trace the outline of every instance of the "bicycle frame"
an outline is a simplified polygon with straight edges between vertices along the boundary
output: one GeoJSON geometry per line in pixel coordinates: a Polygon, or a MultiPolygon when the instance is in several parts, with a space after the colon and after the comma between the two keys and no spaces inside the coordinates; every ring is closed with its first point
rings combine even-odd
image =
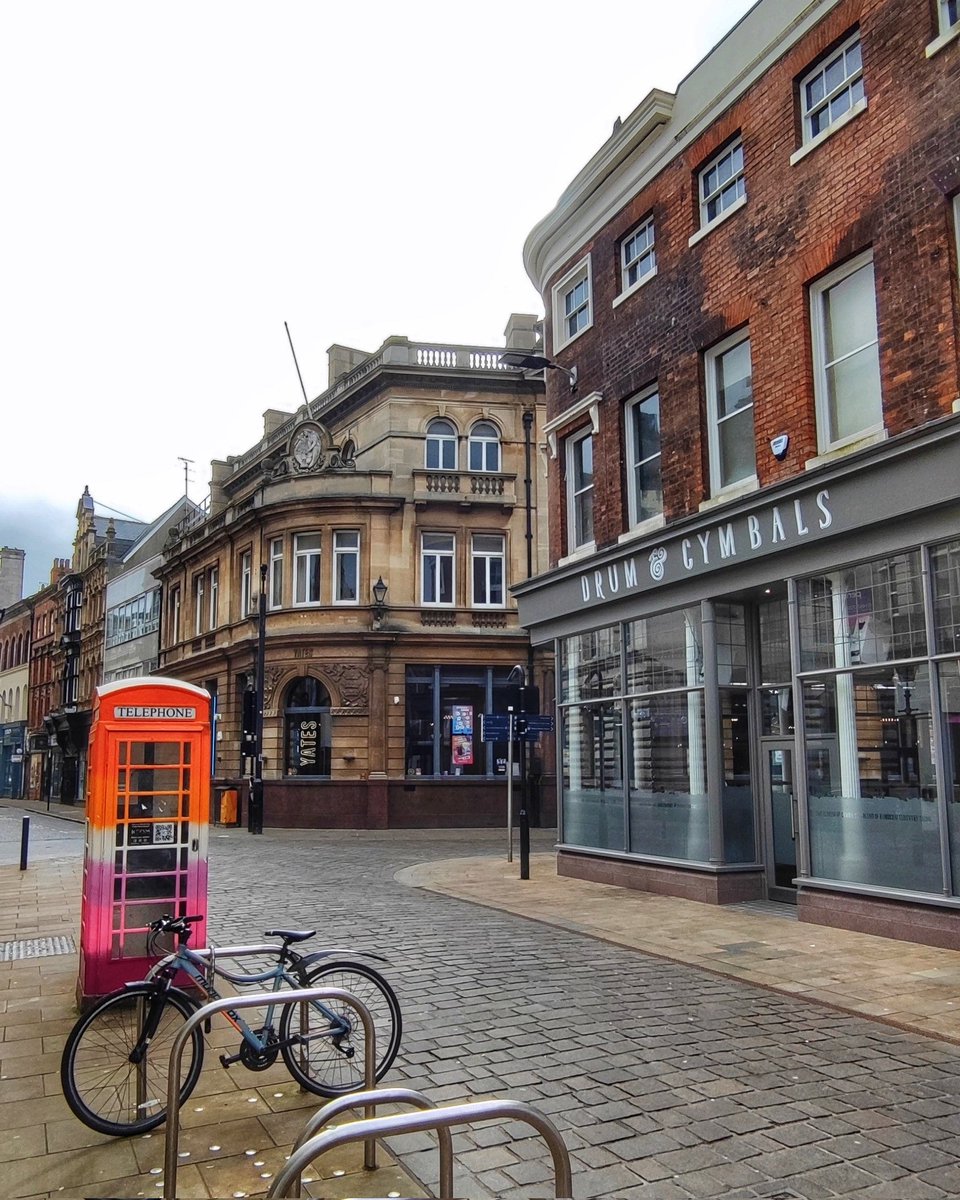
{"type": "MultiPolygon", "coordinates": [[[[178,973],[182,971],[196,986],[206,1001],[223,999],[214,982],[215,975],[239,986],[272,983],[272,992],[278,992],[285,983],[294,988],[303,986],[303,967],[305,963],[328,957],[332,951],[302,956],[286,947],[269,944],[254,946],[221,948],[219,954],[230,957],[254,954],[269,954],[277,959],[277,965],[260,972],[233,972],[216,963],[217,950],[195,951],[181,943],[177,949],[162,959],[148,972],[146,980],[157,984],[157,997],[166,995],[178,973]],[[285,968],[287,962],[299,974],[295,975],[285,968]]],[[[245,1043],[257,1054],[279,1049],[279,1043],[263,1038],[233,1009],[221,1010],[228,1021],[241,1035],[245,1043]]],[[[346,1020],[319,1001],[312,1003],[330,1024],[329,1029],[315,1032],[314,1036],[330,1037],[336,1043],[351,1031],[351,1026],[346,1020]]],[[[152,1005],[131,1058],[135,1063],[144,1054],[159,1021],[162,1004],[152,1005]]],[[[275,1005],[268,1005],[262,1028],[272,1030],[275,1005]]],[[[220,1055],[221,1064],[228,1067],[241,1058],[240,1054],[232,1056],[220,1055]]]]}

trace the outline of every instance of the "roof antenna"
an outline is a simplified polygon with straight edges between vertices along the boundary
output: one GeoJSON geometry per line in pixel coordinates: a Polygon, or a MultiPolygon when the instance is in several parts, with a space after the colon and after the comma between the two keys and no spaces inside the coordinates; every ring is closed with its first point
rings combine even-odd
{"type": "Polygon", "coordinates": [[[305,388],[296,355],[289,329],[287,322],[284,320],[284,324],[297,372],[307,411],[308,417],[312,416],[310,409],[310,405],[305,388]]]}
{"type": "Polygon", "coordinates": [[[178,455],[178,460],[184,464],[184,482],[185,494],[189,500],[189,468],[195,461],[178,455]]]}

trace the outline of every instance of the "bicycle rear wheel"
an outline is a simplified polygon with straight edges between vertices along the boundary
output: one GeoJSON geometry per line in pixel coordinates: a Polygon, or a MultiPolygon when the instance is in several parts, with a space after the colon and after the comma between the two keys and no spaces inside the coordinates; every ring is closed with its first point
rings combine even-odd
{"type": "MultiPolygon", "coordinates": [[[[166,993],[159,1024],[141,1065],[130,1062],[130,1053],[136,1046],[149,1004],[157,995],[156,988],[147,983],[108,995],[79,1021],[68,1036],[61,1060],[61,1086],[70,1109],[87,1126],[106,1135],[125,1136],[146,1132],[162,1123],[166,1115],[170,1051],[174,1039],[195,1008],[184,994],[174,991],[166,993]]],[[[181,1066],[180,1104],[184,1103],[196,1085],[202,1065],[204,1044],[201,1029],[196,1027],[184,1048],[181,1066]]]]}
{"type": "MultiPolygon", "coordinates": [[[[336,1096],[364,1088],[365,1034],[357,1011],[343,1001],[323,1001],[285,1006],[280,1027],[281,1053],[292,1076],[303,1088],[323,1096],[336,1096]],[[330,1036],[331,1023],[321,1006],[343,1019],[349,1031],[341,1037],[330,1036]],[[287,1044],[288,1040],[299,1036],[297,1044],[287,1044]]],[[[376,1080],[381,1079],[393,1062],[399,1049],[402,1027],[399,1002],[387,981],[373,968],[360,963],[330,962],[319,966],[308,974],[305,987],[324,986],[341,989],[352,994],[368,1008],[373,1018],[376,1048],[376,1080]]]]}

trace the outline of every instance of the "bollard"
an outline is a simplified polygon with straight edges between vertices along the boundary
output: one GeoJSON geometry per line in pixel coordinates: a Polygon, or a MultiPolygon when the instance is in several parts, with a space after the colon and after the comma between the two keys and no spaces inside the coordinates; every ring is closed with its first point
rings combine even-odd
{"type": "Polygon", "coordinates": [[[20,855],[20,871],[26,870],[27,866],[29,835],[30,820],[29,816],[24,816],[22,819],[20,855]]]}

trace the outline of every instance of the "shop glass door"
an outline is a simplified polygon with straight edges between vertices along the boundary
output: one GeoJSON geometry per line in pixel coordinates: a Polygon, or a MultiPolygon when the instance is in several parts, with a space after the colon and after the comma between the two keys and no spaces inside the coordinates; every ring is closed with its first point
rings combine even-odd
{"type": "Polygon", "coordinates": [[[764,742],[762,746],[763,775],[768,829],[766,860],[768,893],[770,899],[796,903],[796,894],[798,815],[794,783],[794,742],[764,742]]]}

